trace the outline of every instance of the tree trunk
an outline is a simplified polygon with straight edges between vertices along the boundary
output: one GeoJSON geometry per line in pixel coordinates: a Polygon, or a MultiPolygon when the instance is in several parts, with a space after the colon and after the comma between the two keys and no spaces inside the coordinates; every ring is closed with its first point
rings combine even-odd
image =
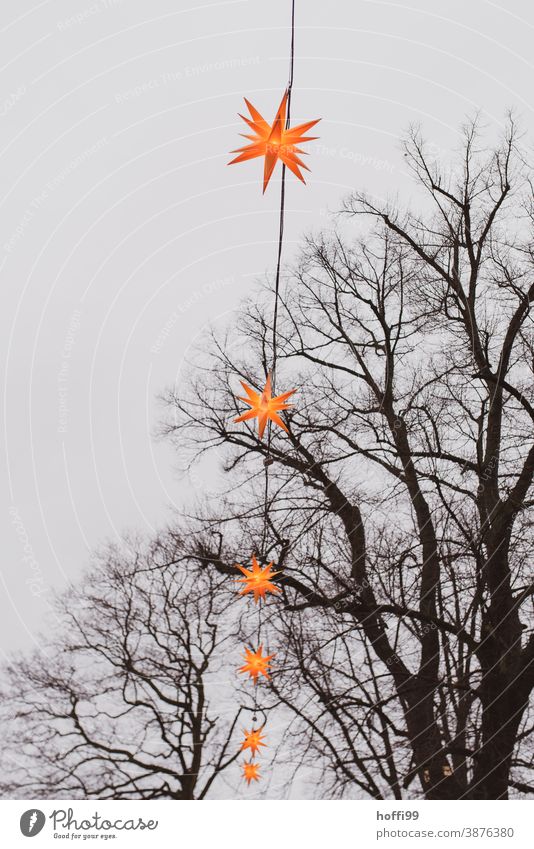
{"type": "Polygon", "coordinates": [[[483,707],[482,722],[482,746],[475,758],[473,779],[469,793],[469,798],[480,799],[507,799],[510,776],[510,766],[519,726],[528,701],[521,675],[515,674],[516,670],[515,665],[503,672],[499,667],[504,663],[501,659],[484,676],[481,688],[481,699],[483,707]]]}
{"type": "Polygon", "coordinates": [[[452,769],[447,757],[443,750],[442,740],[436,722],[432,705],[432,694],[428,693],[421,699],[422,691],[415,692],[415,704],[407,713],[407,719],[417,771],[425,797],[430,800],[460,799],[464,792],[464,788],[452,769]]]}
{"type": "Polygon", "coordinates": [[[528,701],[529,690],[522,665],[521,646],[523,629],[519,617],[511,586],[511,574],[508,557],[511,525],[502,527],[502,522],[496,521],[487,538],[488,557],[483,570],[483,578],[492,601],[483,616],[480,645],[477,652],[482,672],[482,679],[479,691],[482,708],[481,736],[482,743],[479,751],[474,753],[474,771],[468,797],[478,799],[508,799],[508,792],[510,768],[517,732],[528,701]]]}

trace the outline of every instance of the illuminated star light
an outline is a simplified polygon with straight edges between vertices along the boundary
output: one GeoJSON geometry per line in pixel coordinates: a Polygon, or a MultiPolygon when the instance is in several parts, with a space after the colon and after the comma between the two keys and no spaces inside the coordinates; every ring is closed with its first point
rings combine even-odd
{"type": "Polygon", "coordinates": [[[269,670],[271,666],[269,661],[276,655],[262,655],[263,647],[261,644],[256,652],[252,651],[245,647],[245,664],[239,669],[239,673],[248,673],[256,685],[259,676],[263,675],[266,679],[270,679],[269,670]]]}
{"type": "Polygon", "coordinates": [[[238,594],[243,595],[252,592],[254,596],[254,602],[257,603],[260,598],[266,600],[266,593],[279,593],[280,589],[270,580],[281,572],[277,571],[272,571],[273,562],[269,563],[266,567],[262,569],[257,562],[255,555],[252,555],[252,569],[248,570],[239,564],[235,565],[242,573],[244,577],[237,580],[237,583],[243,583],[245,585],[238,594]]]}
{"type": "Polygon", "coordinates": [[[250,786],[251,781],[259,781],[261,776],[259,774],[260,765],[256,763],[250,762],[246,762],[242,765],[243,767],[243,776],[247,782],[248,785],[250,786]]]}
{"type": "Polygon", "coordinates": [[[263,741],[266,736],[262,734],[263,728],[255,729],[244,732],[245,736],[241,746],[241,752],[249,748],[253,756],[260,751],[260,747],[266,747],[266,745],[263,741]]]}
{"type": "Polygon", "coordinates": [[[249,160],[258,157],[265,157],[263,191],[264,193],[279,158],[304,184],[304,179],[300,169],[310,170],[300,158],[298,154],[307,154],[296,145],[317,139],[317,137],[306,136],[306,132],[316,125],[320,119],[315,120],[290,128],[286,128],[286,123],[288,96],[287,90],[283,97],[271,127],[268,123],[249,101],[245,99],[251,118],[241,115],[239,116],[248,124],[254,135],[240,134],[252,143],[231,152],[240,154],[228,164],[233,164],[249,160]]]}
{"type": "Polygon", "coordinates": [[[272,397],[271,384],[271,375],[269,374],[263,391],[260,395],[254,391],[244,382],[240,381],[246,393],[247,397],[237,396],[240,400],[249,405],[251,409],[234,419],[235,423],[246,421],[254,418],[258,418],[258,424],[259,438],[262,439],[268,420],[272,421],[286,432],[289,433],[287,426],[280,417],[278,413],[291,407],[293,405],[286,403],[287,399],[297,390],[294,389],[274,398],[272,397]]]}

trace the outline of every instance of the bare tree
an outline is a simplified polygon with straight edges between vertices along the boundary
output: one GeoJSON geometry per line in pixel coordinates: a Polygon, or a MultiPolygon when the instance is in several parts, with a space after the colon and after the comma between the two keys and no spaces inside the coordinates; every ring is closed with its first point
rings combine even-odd
{"type": "Polygon", "coordinates": [[[298,386],[294,409],[287,417],[290,434],[272,433],[267,544],[262,547],[262,463],[268,450],[252,425],[232,424],[241,404],[235,398],[239,377],[261,390],[272,358],[270,303],[250,303],[238,328],[224,340],[214,337],[207,365],[192,380],[190,392],[169,392],[170,416],[165,429],[187,458],[214,448],[225,451],[229,495],[222,509],[205,522],[206,536],[194,544],[190,554],[228,574],[246,546],[283,566],[283,597],[270,616],[281,645],[273,688],[299,719],[309,752],[320,751],[330,772],[332,794],[361,791],[374,797],[420,795],[430,799],[506,798],[509,793],[533,793],[529,704],[534,682],[533,584],[531,563],[534,456],[534,334],[530,304],[534,298],[534,209],[529,169],[518,145],[512,118],[502,141],[490,152],[483,150],[476,122],[466,125],[458,158],[449,171],[427,154],[420,132],[413,129],[406,142],[405,161],[414,172],[421,214],[357,193],[347,199],[339,228],[307,240],[299,265],[286,279],[280,309],[279,392],[298,386]],[[226,528],[229,557],[216,550],[209,533],[226,528]]]}
{"type": "Polygon", "coordinates": [[[183,543],[173,534],[148,546],[132,545],[109,550],[80,586],[59,601],[63,625],[54,639],[48,639],[34,656],[11,661],[1,703],[4,734],[2,781],[2,795],[26,798],[65,797],[127,799],[134,798],[205,799],[217,778],[238,758],[238,747],[232,736],[241,713],[228,680],[232,676],[223,657],[232,623],[224,578],[197,568],[182,554],[183,543]]]}

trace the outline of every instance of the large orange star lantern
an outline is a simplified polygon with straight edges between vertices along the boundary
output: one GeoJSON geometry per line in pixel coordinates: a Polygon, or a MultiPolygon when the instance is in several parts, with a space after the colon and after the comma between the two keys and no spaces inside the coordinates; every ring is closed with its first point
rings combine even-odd
{"type": "Polygon", "coordinates": [[[252,651],[245,647],[245,663],[238,671],[241,673],[248,673],[256,685],[259,676],[263,675],[266,679],[270,679],[269,670],[271,666],[270,661],[275,655],[263,655],[263,647],[261,644],[256,652],[252,651]]]}
{"type": "Polygon", "coordinates": [[[272,571],[273,561],[262,569],[258,563],[254,554],[252,557],[252,569],[249,570],[239,564],[235,564],[245,577],[237,579],[237,583],[241,583],[245,585],[240,591],[240,596],[252,592],[256,604],[260,598],[266,600],[266,593],[279,593],[280,589],[271,580],[274,576],[280,573],[279,571],[272,571]]]}
{"type": "Polygon", "coordinates": [[[263,728],[244,732],[245,736],[241,746],[241,752],[249,748],[253,756],[260,751],[260,747],[266,747],[266,743],[262,742],[266,737],[262,733],[263,728]]]}
{"type": "Polygon", "coordinates": [[[250,762],[245,762],[243,765],[243,776],[247,782],[248,785],[250,786],[251,781],[259,781],[260,777],[259,773],[260,765],[256,763],[250,762]]]}
{"type": "Polygon", "coordinates": [[[240,115],[252,131],[253,135],[241,134],[244,138],[248,139],[251,143],[233,151],[240,154],[228,164],[238,163],[258,157],[265,157],[264,168],[263,193],[265,191],[279,158],[301,181],[305,182],[300,169],[310,170],[300,158],[298,154],[306,154],[297,145],[317,139],[306,134],[320,119],[315,120],[290,128],[286,128],[287,118],[288,91],[286,91],[281,102],[272,125],[268,123],[249,101],[245,97],[245,102],[249,111],[251,118],[240,115]]]}
{"type": "Polygon", "coordinates": [[[291,390],[276,397],[272,398],[271,381],[271,375],[269,374],[263,391],[260,395],[253,390],[244,382],[240,381],[246,393],[247,397],[237,396],[240,400],[249,405],[251,409],[234,419],[236,423],[249,420],[254,418],[258,418],[258,424],[259,438],[262,438],[268,421],[270,420],[287,432],[289,432],[287,426],[277,413],[281,412],[289,408],[293,405],[285,402],[296,390],[291,390]]]}

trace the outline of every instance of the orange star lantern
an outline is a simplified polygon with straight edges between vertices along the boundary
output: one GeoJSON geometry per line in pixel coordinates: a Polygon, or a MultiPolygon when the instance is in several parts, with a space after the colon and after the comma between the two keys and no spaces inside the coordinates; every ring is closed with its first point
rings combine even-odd
{"type": "Polygon", "coordinates": [[[271,420],[285,431],[289,432],[287,427],[278,414],[279,412],[287,409],[293,405],[286,403],[287,399],[296,391],[295,389],[273,398],[271,390],[271,376],[269,373],[263,392],[258,394],[242,381],[240,381],[248,397],[237,396],[240,400],[249,405],[251,409],[234,419],[234,422],[246,421],[254,418],[258,418],[258,422],[259,438],[262,439],[268,420],[271,420]]]}
{"type": "Polygon", "coordinates": [[[274,655],[262,655],[263,646],[259,645],[258,651],[254,652],[245,647],[245,663],[238,671],[241,673],[248,673],[251,678],[257,683],[257,679],[261,675],[268,679],[270,678],[269,671],[271,665],[269,662],[274,655]]]}
{"type": "Polygon", "coordinates": [[[253,756],[260,751],[260,747],[266,747],[266,743],[262,742],[265,737],[262,733],[263,728],[244,732],[245,738],[241,746],[241,752],[249,748],[253,756]]]}
{"type": "Polygon", "coordinates": [[[256,763],[248,762],[243,763],[243,776],[247,782],[248,785],[250,786],[251,781],[259,781],[260,777],[259,773],[260,765],[256,763]]]}
{"type": "Polygon", "coordinates": [[[253,592],[255,604],[260,598],[266,600],[266,593],[279,593],[280,589],[271,580],[274,576],[280,573],[279,571],[272,571],[273,562],[269,563],[266,567],[262,569],[257,562],[255,555],[252,555],[252,569],[248,570],[244,567],[238,564],[236,566],[244,576],[236,581],[245,585],[239,594],[242,595],[253,592]]]}
{"type": "Polygon", "coordinates": [[[264,193],[279,158],[302,182],[305,182],[300,169],[310,170],[297,154],[306,154],[296,145],[317,139],[317,137],[306,136],[306,132],[312,128],[320,119],[311,121],[292,128],[286,128],[288,91],[286,91],[282,99],[272,126],[268,124],[262,116],[245,97],[245,102],[250,113],[251,119],[240,115],[252,131],[254,135],[240,134],[252,143],[233,151],[240,154],[228,164],[238,163],[258,157],[265,157],[263,191],[264,193]]]}

